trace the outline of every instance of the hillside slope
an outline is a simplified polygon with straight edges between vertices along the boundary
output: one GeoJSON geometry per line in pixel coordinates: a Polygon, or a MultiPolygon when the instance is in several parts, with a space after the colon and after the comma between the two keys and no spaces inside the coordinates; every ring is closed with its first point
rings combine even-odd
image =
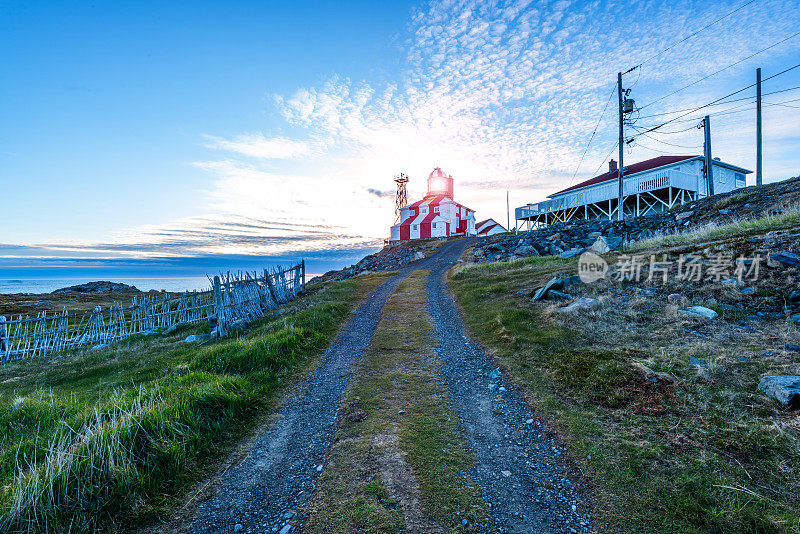
{"type": "Polygon", "coordinates": [[[796,180],[704,200],[660,216],[660,220],[689,221],[684,234],[661,235],[642,221],[605,224],[600,230],[584,222],[517,236],[499,236],[474,248],[479,264],[456,266],[449,281],[472,333],[490,348],[503,368],[516,378],[533,406],[549,419],[589,484],[594,486],[596,528],[618,532],[797,532],[800,526],[796,497],[800,491],[800,418],[797,411],[765,393],[764,377],[800,375],[800,271],[800,212],[796,209],[800,182],[796,180]],[[579,277],[579,257],[548,256],[512,259],[522,240],[549,244],[573,232],[583,249],[597,240],[587,231],[631,239],[622,229],[650,229],[637,240],[601,256],[608,266],[604,278],[585,284],[579,277]],[[513,261],[487,263],[493,255],[513,261]],[[552,281],[550,291],[538,291],[552,281]]]}

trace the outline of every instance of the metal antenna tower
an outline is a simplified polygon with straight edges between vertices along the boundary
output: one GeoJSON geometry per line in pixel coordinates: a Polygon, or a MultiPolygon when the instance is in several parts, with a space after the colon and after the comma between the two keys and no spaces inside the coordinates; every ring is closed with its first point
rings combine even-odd
{"type": "Polygon", "coordinates": [[[407,192],[406,185],[409,180],[408,176],[401,172],[399,176],[395,176],[394,180],[397,185],[397,189],[395,207],[395,224],[401,221],[400,220],[401,209],[407,204],[407,192]]]}

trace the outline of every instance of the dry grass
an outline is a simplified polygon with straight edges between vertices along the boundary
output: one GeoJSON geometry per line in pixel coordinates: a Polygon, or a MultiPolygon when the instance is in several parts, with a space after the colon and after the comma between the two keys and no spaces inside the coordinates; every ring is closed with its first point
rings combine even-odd
{"type": "Polygon", "coordinates": [[[634,252],[667,247],[717,239],[754,235],[795,226],[800,222],[800,207],[792,205],[781,213],[755,219],[741,219],[721,224],[710,224],[684,232],[662,234],[630,244],[625,247],[625,252],[634,252]]]}
{"type": "MultiPolygon", "coordinates": [[[[539,258],[536,262],[515,262],[461,270],[449,280],[472,331],[493,350],[501,362],[526,385],[539,409],[554,419],[582,472],[597,485],[596,523],[602,530],[621,532],[796,532],[800,525],[795,496],[800,492],[800,435],[797,414],[785,411],[756,389],[764,374],[800,374],[800,363],[795,353],[784,350],[785,343],[800,344],[797,326],[777,318],[741,321],[754,310],[779,311],[779,295],[787,283],[785,272],[777,270],[756,285],[756,295],[744,296],[729,284],[656,284],[656,296],[644,296],[636,289],[647,285],[606,281],[567,290],[600,299],[600,308],[569,314],[555,313],[560,304],[530,302],[531,291],[555,274],[573,275],[578,268],[539,258]],[[689,303],[713,306],[722,315],[714,321],[687,318],[676,311],[689,303]],[[675,291],[687,296],[685,305],[667,303],[666,295],[675,291]],[[706,360],[706,366],[691,365],[689,356],[706,360]],[[740,304],[741,310],[722,309],[722,303],[740,304]]],[[[692,234],[695,242],[734,231],[731,247],[741,240],[733,226],[719,231],[692,234]]],[[[745,226],[751,231],[773,229],[763,221],[745,226]]],[[[659,252],[656,239],[640,249],[659,252]]],[[[794,223],[797,212],[779,219],[781,223],[794,223]]],[[[681,237],[680,250],[692,251],[681,237]]]]}

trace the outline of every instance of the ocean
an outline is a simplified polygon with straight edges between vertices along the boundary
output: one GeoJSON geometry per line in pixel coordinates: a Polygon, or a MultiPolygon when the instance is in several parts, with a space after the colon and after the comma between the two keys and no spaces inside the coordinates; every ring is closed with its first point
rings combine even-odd
{"type": "Polygon", "coordinates": [[[0,279],[0,294],[25,293],[32,293],[36,294],[49,293],[57,289],[99,280],[107,280],[132,285],[142,291],[157,290],[165,290],[169,292],[178,292],[210,289],[210,283],[207,277],[145,278],[126,278],[122,277],[102,278],[65,278],[43,279],[0,279]]]}
{"type": "MultiPolygon", "coordinates": [[[[24,293],[39,294],[50,293],[54,290],[84,283],[102,280],[122,283],[133,286],[142,291],[158,290],[157,291],[165,290],[169,292],[198,291],[211,289],[211,284],[207,277],[135,278],[113,277],[73,278],[60,278],[0,279],[0,294],[15,294],[24,293]]],[[[320,275],[307,273],[306,281],[320,275]]]]}

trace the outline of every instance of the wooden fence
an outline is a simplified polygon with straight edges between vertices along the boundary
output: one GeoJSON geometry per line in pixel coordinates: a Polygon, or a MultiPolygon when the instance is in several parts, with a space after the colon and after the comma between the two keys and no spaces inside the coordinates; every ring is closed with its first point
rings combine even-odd
{"type": "Polygon", "coordinates": [[[35,317],[25,316],[9,319],[0,315],[0,363],[35,356],[40,356],[92,344],[106,344],[137,334],[148,334],[174,326],[209,321],[212,336],[222,336],[232,329],[263,316],[267,312],[287,302],[305,289],[305,265],[304,261],[285,269],[277,268],[261,272],[229,274],[213,277],[211,290],[189,292],[176,296],[166,294],[162,297],[134,297],[130,306],[122,307],[118,302],[106,309],[99,307],[85,313],[68,313],[65,309],[61,314],[48,316],[45,311],[35,317]]]}

